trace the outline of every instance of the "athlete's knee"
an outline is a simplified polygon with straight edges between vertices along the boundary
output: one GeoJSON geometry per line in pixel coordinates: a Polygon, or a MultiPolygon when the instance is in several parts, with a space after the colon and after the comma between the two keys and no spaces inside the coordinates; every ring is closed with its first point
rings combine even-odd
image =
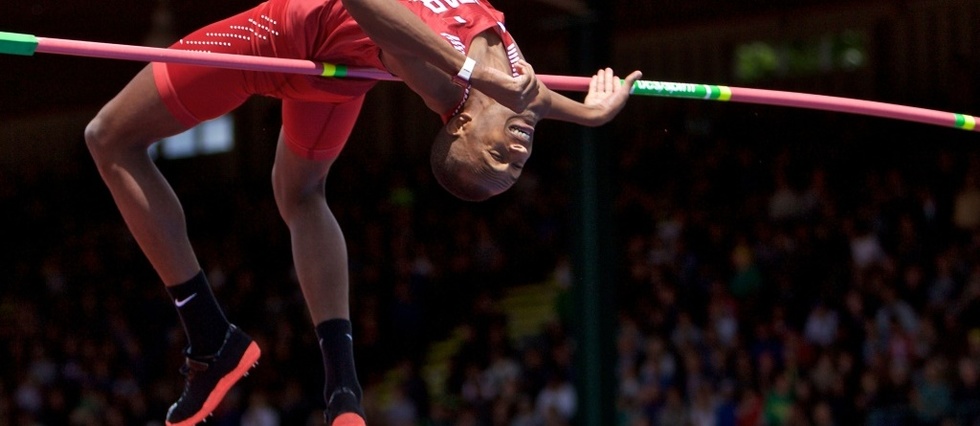
{"type": "Polygon", "coordinates": [[[89,122],[84,131],[84,137],[88,148],[91,154],[97,161],[110,156],[113,152],[117,152],[123,150],[127,144],[123,141],[122,132],[100,113],[89,122]]]}
{"type": "Polygon", "coordinates": [[[300,215],[308,214],[309,209],[319,209],[326,205],[325,186],[325,180],[321,178],[308,180],[301,180],[282,172],[280,166],[274,166],[272,176],[273,191],[276,204],[281,216],[287,223],[300,215]]]}
{"type": "Polygon", "coordinates": [[[325,196],[314,193],[306,192],[287,192],[277,191],[275,194],[276,204],[281,217],[287,224],[292,222],[297,219],[304,217],[308,217],[313,213],[326,209],[326,200],[325,196]]]}
{"type": "Polygon", "coordinates": [[[88,149],[93,158],[97,161],[105,157],[106,153],[110,151],[113,144],[111,134],[105,121],[101,116],[96,116],[86,126],[84,132],[84,138],[88,149]]]}
{"type": "Polygon", "coordinates": [[[148,148],[155,140],[149,137],[139,123],[134,124],[118,120],[101,112],[88,123],[84,131],[84,137],[88,150],[98,166],[101,167],[115,163],[123,157],[145,154],[148,148]]]}

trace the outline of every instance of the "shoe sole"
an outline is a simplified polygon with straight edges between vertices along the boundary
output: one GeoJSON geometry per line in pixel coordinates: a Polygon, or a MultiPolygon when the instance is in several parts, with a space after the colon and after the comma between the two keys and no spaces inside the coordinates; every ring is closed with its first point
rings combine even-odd
{"type": "MultiPolygon", "coordinates": [[[[251,342],[247,348],[235,369],[234,369],[219,380],[216,386],[205,401],[200,410],[185,420],[176,423],[166,422],[166,426],[193,426],[202,421],[212,413],[227,393],[240,379],[246,375],[249,371],[257,362],[261,354],[261,350],[255,342],[251,342]]],[[[365,425],[362,421],[361,425],[365,425]]]]}
{"type": "Polygon", "coordinates": [[[358,415],[354,413],[344,413],[339,416],[332,422],[330,426],[366,426],[365,420],[358,415]]]}

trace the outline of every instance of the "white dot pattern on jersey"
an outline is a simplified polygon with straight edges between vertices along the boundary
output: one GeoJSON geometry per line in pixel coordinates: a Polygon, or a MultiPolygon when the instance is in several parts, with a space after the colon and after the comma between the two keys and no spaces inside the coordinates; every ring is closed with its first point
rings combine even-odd
{"type": "MultiPolygon", "coordinates": [[[[279,35],[278,31],[272,29],[272,28],[250,18],[248,22],[254,25],[254,26],[267,32],[272,35],[277,36],[279,35]]],[[[268,19],[268,21],[274,25],[275,21],[268,19]]]]}
{"type": "Polygon", "coordinates": [[[234,38],[249,41],[251,37],[244,35],[226,32],[208,32],[204,34],[209,37],[217,37],[234,38]]]}
{"type": "Polygon", "coordinates": [[[273,25],[277,25],[277,21],[265,15],[260,15],[260,18],[268,22],[273,25]]]}
{"type": "Polygon", "coordinates": [[[227,47],[231,46],[231,42],[209,41],[204,41],[188,40],[186,41],[182,40],[182,43],[190,45],[209,46],[223,46],[227,47]]]}
{"type": "MultiPolygon", "coordinates": [[[[272,27],[279,25],[277,21],[265,15],[260,15],[260,19],[266,23],[264,24],[251,18],[247,20],[253,26],[235,25],[229,25],[230,32],[206,32],[203,37],[210,38],[229,38],[250,41],[253,36],[257,37],[262,40],[269,40],[269,35],[278,36],[279,32],[272,27]]],[[[231,43],[226,41],[208,40],[189,40],[181,39],[178,43],[194,46],[221,46],[230,47],[231,43]]],[[[210,50],[202,49],[194,49],[195,51],[210,52],[210,50]]]]}

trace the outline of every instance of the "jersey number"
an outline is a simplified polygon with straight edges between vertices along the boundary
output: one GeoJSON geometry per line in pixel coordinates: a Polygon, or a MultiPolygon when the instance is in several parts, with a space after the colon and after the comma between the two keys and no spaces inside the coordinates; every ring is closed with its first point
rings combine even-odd
{"type": "Polygon", "coordinates": [[[445,12],[450,8],[456,9],[462,4],[474,4],[478,3],[478,0],[421,0],[424,5],[434,13],[441,13],[445,12]]]}

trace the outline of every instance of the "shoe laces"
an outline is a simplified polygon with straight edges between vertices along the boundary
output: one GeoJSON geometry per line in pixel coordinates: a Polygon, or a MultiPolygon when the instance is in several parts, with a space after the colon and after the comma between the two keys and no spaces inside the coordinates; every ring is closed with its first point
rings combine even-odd
{"type": "Polygon", "coordinates": [[[210,366],[209,360],[202,361],[193,359],[189,357],[187,357],[185,362],[179,370],[181,374],[187,378],[187,387],[197,373],[202,373],[207,370],[210,366]]]}

